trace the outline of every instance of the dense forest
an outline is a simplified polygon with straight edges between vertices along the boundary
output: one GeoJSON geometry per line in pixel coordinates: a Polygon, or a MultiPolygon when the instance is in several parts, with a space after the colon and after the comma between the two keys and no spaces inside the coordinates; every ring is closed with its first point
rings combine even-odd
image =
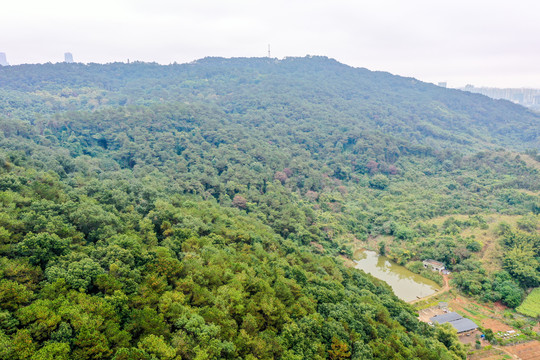
{"type": "Polygon", "coordinates": [[[540,116],[520,106],[385,73],[352,68],[322,56],[279,60],[206,58],[189,64],[163,66],[146,63],[19,65],[0,69],[0,359],[412,359],[463,359],[466,354],[450,327],[432,327],[417,320],[414,308],[398,299],[386,284],[361,271],[344,266],[341,257],[352,257],[351,244],[381,238],[380,250],[413,270],[426,257],[446,262],[455,273],[456,284],[464,293],[516,307],[522,302],[526,290],[540,285],[540,237],[537,230],[540,211],[540,116]],[[486,213],[522,216],[517,228],[502,223],[498,232],[503,251],[500,268],[490,273],[476,257],[484,244],[472,237],[461,236],[460,229],[486,227],[486,213]],[[467,221],[450,218],[439,228],[428,220],[455,214],[467,215],[467,221]]]}

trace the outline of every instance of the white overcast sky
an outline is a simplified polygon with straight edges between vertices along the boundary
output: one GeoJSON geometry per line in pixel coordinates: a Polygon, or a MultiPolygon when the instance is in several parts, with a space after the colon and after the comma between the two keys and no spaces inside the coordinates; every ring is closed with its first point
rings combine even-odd
{"type": "Polygon", "coordinates": [[[5,52],[10,64],[56,62],[62,61],[64,52],[73,52],[75,61],[101,63],[128,60],[153,61],[164,64],[189,62],[206,56],[243,57],[265,57],[270,43],[273,57],[316,55],[325,55],[352,66],[385,71],[430,82],[446,81],[453,87],[471,84],[482,86],[540,88],[540,0],[446,0],[358,0],[354,1],[336,0],[276,0],[268,1],[246,0],[202,0],[196,1],[160,0],[0,0],[0,52],[5,52]]]}

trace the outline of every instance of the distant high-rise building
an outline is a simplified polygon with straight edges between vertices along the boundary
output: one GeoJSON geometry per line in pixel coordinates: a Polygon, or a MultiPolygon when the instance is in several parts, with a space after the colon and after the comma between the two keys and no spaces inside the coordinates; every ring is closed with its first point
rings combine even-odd
{"type": "Polygon", "coordinates": [[[67,51],[64,55],[64,60],[65,58],[64,62],[67,63],[73,63],[74,61],[73,62],[73,57],[72,53],[68,52],[67,51]]]}
{"type": "Polygon", "coordinates": [[[443,87],[446,88],[447,86],[447,82],[439,82],[438,85],[439,87],[443,87]]]}
{"type": "Polygon", "coordinates": [[[9,63],[7,61],[6,54],[2,52],[0,52],[0,65],[3,66],[9,66],[9,63]]]}

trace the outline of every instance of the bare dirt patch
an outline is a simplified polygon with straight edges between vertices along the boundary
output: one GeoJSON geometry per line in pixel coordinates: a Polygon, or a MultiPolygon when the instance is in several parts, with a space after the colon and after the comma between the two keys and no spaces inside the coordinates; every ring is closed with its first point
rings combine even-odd
{"type": "Polygon", "coordinates": [[[535,340],[521,344],[510,346],[506,346],[504,349],[510,353],[514,354],[519,358],[523,360],[536,360],[540,359],[540,342],[535,340]]]}
{"type": "Polygon", "coordinates": [[[419,320],[426,323],[430,322],[430,318],[436,316],[436,315],[440,315],[444,313],[444,310],[436,306],[437,307],[432,307],[425,309],[419,310],[419,320]]]}
{"type": "Polygon", "coordinates": [[[492,330],[496,333],[500,331],[504,332],[512,330],[514,330],[513,328],[505,324],[498,320],[494,319],[485,319],[481,321],[481,326],[485,328],[488,328],[492,330]]]}
{"type": "Polygon", "coordinates": [[[499,312],[502,313],[503,311],[508,309],[509,308],[504,305],[503,305],[501,301],[497,301],[492,304],[494,310],[499,312]]]}
{"type": "Polygon", "coordinates": [[[474,330],[463,334],[459,334],[458,337],[461,343],[465,344],[469,344],[473,347],[476,342],[477,338],[477,334],[479,337],[482,333],[478,330],[474,330]]]}
{"type": "Polygon", "coordinates": [[[467,356],[467,360],[499,360],[503,359],[504,353],[502,350],[498,349],[492,349],[488,350],[485,350],[479,351],[467,356]]]}

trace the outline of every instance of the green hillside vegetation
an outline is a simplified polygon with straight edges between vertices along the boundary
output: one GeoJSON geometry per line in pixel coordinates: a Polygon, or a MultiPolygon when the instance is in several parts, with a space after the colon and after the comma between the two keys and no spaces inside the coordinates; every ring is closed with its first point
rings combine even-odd
{"type": "Polygon", "coordinates": [[[155,64],[52,64],[0,67],[0,359],[258,359],[386,359],[393,358],[452,359],[466,356],[453,331],[443,327],[435,329],[418,321],[412,307],[396,298],[386,284],[358,270],[344,267],[337,255],[352,256],[350,245],[383,235],[394,239],[387,253],[403,264],[429,257],[449,263],[463,292],[486,295],[484,301],[504,300],[511,307],[518,306],[526,288],[538,285],[538,237],[533,228],[540,212],[538,156],[540,117],[520,106],[388,74],[347,67],[324,57],[281,59],[205,59],[190,64],[163,66],[155,64]],[[475,257],[482,245],[473,238],[462,237],[459,230],[485,226],[484,213],[519,216],[520,224],[501,226],[498,237],[505,252],[500,271],[486,276],[475,257]],[[450,220],[441,226],[430,226],[429,219],[463,213],[468,220],[450,220]],[[516,260],[526,258],[526,267],[516,260]]]}
{"type": "Polygon", "coordinates": [[[463,357],[464,353],[451,335],[418,322],[411,307],[397,299],[387,285],[359,271],[346,268],[333,258],[317,255],[290,240],[285,240],[255,218],[237,209],[220,207],[215,200],[205,201],[197,197],[172,195],[153,179],[118,178],[98,180],[80,175],[69,184],[60,182],[57,175],[23,167],[20,159],[4,158],[0,177],[1,188],[0,249],[1,260],[0,301],[0,359],[51,358],[97,359],[104,358],[124,359],[275,358],[403,358],[450,359],[463,357]]]}
{"type": "Polygon", "coordinates": [[[516,308],[517,311],[523,314],[531,317],[536,318],[540,317],[540,288],[535,288],[526,298],[524,302],[520,306],[516,308]]]}
{"type": "Polygon", "coordinates": [[[540,276],[538,259],[540,258],[540,237],[538,231],[539,216],[531,214],[518,217],[515,227],[503,221],[488,224],[486,217],[479,214],[470,216],[447,217],[441,222],[419,222],[415,227],[408,229],[396,227],[392,232],[391,241],[381,241],[379,246],[384,246],[386,255],[401,264],[406,264],[411,270],[420,273],[423,269],[420,259],[433,259],[443,262],[453,273],[453,282],[464,294],[480,298],[482,301],[491,302],[501,300],[505,305],[514,308],[520,305],[524,295],[523,289],[539,286],[540,276]],[[487,247],[494,246],[499,249],[494,259],[486,253],[487,247]],[[494,233],[488,235],[488,229],[494,233]],[[474,235],[483,233],[482,236],[474,235]]]}
{"type": "MultiPolygon", "coordinates": [[[[231,118],[251,127],[257,127],[260,122],[272,118],[276,122],[297,125],[307,137],[313,126],[323,123],[341,124],[333,130],[338,131],[345,126],[381,134],[391,134],[423,146],[484,149],[491,143],[510,146],[514,148],[540,148],[538,114],[507,101],[497,101],[481,95],[442,88],[410,78],[404,78],[385,73],[352,68],[325,57],[309,57],[278,60],[263,58],[239,58],[235,59],[207,58],[188,64],[163,66],[149,63],[82,64],[59,64],[25,65],[0,68],[0,78],[3,92],[1,108],[4,114],[14,115],[23,112],[24,118],[32,120],[32,113],[42,116],[68,110],[93,109],[104,107],[169,102],[200,102],[213,104],[231,118]]],[[[358,134],[353,132],[347,142],[350,147],[358,134]]]]}

